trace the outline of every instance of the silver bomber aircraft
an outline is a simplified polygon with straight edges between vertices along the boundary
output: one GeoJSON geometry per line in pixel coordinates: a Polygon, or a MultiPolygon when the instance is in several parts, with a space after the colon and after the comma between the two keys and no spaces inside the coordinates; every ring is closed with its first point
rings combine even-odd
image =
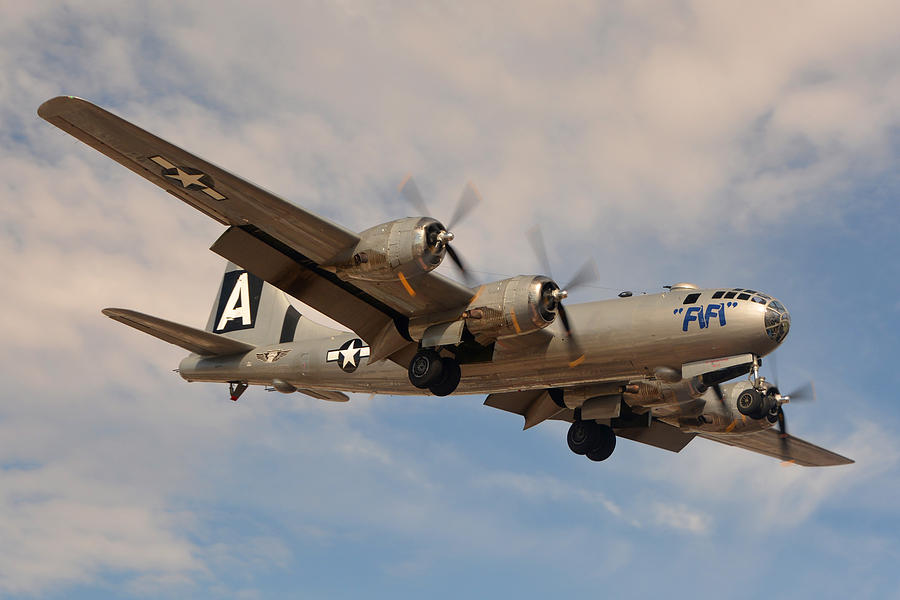
{"type": "MultiPolygon", "coordinates": [[[[657,295],[621,293],[618,299],[563,306],[568,293],[547,276],[523,275],[469,288],[434,272],[446,255],[462,269],[449,229],[430,216],[404,218],[355,233],[288,202],[84,100],[69,96],[50,99],[39,107],[38,115],[227,227],[210,248],[229,262],[204,331],[127,309],[104,308],[105,315],[191,352],[179,365],[184,380],[227,383],[234,401],[251,385],[333,401],[347,401],[347,392],[417,395],[487,394],[485,405],[523,416],[526,430],[549,419],[570,422],[567,443],[573,452],[599,462],[611,456],[619,436],[677,453],[697,436],[806,466],[842,465],[854,461],[787,434],[783,406],[791,399],[759,374],[761,359],[781,345],[791,325],[788,310],[776,299],[758,291],[739,288],[702,288],[680,283],[657,295]],[[332,329],[306,319],[288,302],[289,295],[347,327],[350,331],[332,329]]],[[[458,214],[477,201],[477,191],[467,186],[458,214]]],[[[424,206],[412,181],[402,187],[409,198],[424,206]]]]}

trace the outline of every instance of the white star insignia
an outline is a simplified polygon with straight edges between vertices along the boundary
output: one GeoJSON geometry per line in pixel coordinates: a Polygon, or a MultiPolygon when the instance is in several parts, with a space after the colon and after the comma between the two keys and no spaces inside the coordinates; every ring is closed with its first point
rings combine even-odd
{"type": "Polygon", "coordinates": [[[180,181],[183,187],[187,188],[191,185],[195,185],[204,187],[208,187],[200,181],[204,174],[200,173],[195,175],[189,174],[184,171],[180,168],[176,167],[176,175],[165,174],[166,177],[180,181]]]}
{"type": "Polygon", "coordinates": [[[363,343],[358,339],[353,339],[348,342],[339,349],[329,350],[326,355],[326,362],[338,362],[339,366],[346,372],[353,372],[359,365],[360,361],[359,359],[370,356],[371,352],[370,348],[363,343]]]}
{"type": "Polygon", "coordinates": [[[182,168],[175,165],[161,156],[154,156],[149,159],[164,169],[162,175],[166,177],[180,182],[183,188],[190,188],[190,186],[194,186],[202,192],[208,196],[218,201],[225,200],[225,196],[203,182],[202,178],[206,176],[204,173],[200,172],[193,174],[188,173],[182,168]],[[175,173],[171,173],[174,169],[175,173]]]}

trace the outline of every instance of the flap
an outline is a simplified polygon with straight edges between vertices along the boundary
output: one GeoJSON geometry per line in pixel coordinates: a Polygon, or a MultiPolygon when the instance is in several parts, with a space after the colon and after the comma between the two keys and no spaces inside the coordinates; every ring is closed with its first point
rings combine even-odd
{"type": "Polygon", "coordinates": [[[484,405],[521,415],[525,418],[524,429],[528,429],[548,419],[568,421],[572,421],[573,411],[559,406],[551,398],[547,390],[527,390],[514,392],[490,394],[485,400],[484,405]]]}
{"type": "Polygon", "coordinates": [[[696,434],[683,432],[681,429],[658,420],[653,419],[650,427],[616,429],[615,432],[617,436],[626,438],[638,442],[674,452],[679,452],[694,438],[696,434]]]}

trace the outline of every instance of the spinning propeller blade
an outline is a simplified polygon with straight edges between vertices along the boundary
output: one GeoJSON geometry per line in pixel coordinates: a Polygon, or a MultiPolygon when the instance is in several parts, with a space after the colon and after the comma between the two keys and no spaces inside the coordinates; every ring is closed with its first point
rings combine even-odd
{"type": "MultiPolygon", "coordinates": [[[[570,367],[578,366],[584,359],[584,354],[574,334],[571,323],[563,302],[571,290],[576,289],[599,279],[599,270],[595,260],[589,258],[575,274],[566,286],[561,289],[556,289],[551,293],[557,304],[556,309],[567,337],[570,341],[570,367]]],[[[547,253],[543,235],[539,225],[527,230],[526,235],[546,275],[552,279],[552,271],[547,253]]]]}
{"type": "MultiPolygon", "coordinates": [[[[448,226],[441,225],[442,229],[436,237],[444,247],[451,260],[459,270],[467,284],[472,285],[471,276],[458,254],[450,245],[455,236],[449,231],[468,216],[481,203],[482,199],[476,188],[471,182],[467,182],[460,196],[448,226]]],[[[403,197],[423,216],[431,216],[430,212],[419,189],[411,175],[407,175],[398,188],[403,197]]]]}
{"type": "MultiPolygon", "coordinates": [[[[816,397],[814,383],[810,381],[789,394],[785,395],[778,394],[777,399],[778,403],[777,416],[777,421],[781,442],[781,447],[783,458],[787,459],[790,443],[790,439],[786,423],[786,415],[783,409],[783,405],[795,401],[814,401],[816,397]]],[[[774,353],[770,358],[770,363],[772,367],[773,383],[776,389],[779,389],[777,383],[778,379],[777,362],[774,353]]]]}

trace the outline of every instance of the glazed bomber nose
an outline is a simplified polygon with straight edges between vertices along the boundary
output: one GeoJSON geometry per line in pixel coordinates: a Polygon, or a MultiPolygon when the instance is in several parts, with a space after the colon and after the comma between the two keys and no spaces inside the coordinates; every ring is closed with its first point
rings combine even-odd
{"type": "Polygon", "coordinates": [[[777,343],[781,343],[787,335],[790,328],[790,314],[784,305],[777,300],[772,300],[766,308],[765,319],[765,330],[768,337],[777,343]]]}

